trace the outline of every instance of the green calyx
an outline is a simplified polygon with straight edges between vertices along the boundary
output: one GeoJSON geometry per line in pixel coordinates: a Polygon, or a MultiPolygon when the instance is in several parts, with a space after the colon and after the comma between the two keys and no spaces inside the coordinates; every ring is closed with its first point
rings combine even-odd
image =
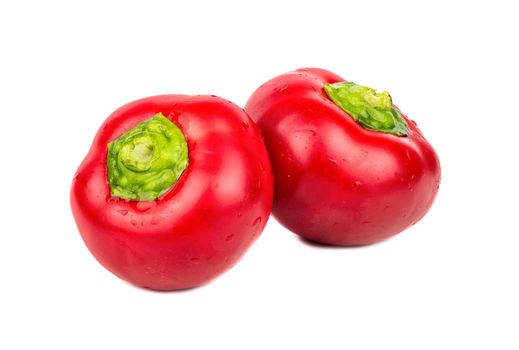
{"type": "Polygon", "coordinates": [[[371,88],[363,86],[350,82],[339,82],[332,84],[325,84],[324,89],[330,99],[338,106],[345,111],[356,121],[361,125],[368,129],[400,136],[406,136],[408,133],[408,125],[400,113],[393,107],[391,97],[387,91],[378,92],[371,88]]]}
{"type": "Polygon", "coordinates": [[[157,113],[154,117],[147,119],[119,137],[108,145],[108,155],[107,160],[108,180],[112,196],[129,200],[146,201],[152,201],[169,190],[176,182],[188,164],[188,146],[182,131],[161,113],[157,113]]]}

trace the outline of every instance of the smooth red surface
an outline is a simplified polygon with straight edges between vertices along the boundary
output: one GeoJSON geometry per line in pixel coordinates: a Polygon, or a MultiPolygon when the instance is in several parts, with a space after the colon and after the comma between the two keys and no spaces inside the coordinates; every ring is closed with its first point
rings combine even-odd
{"type": "Polygon", "coordinates": [[[270,212],[272,200],[272,177],[268,156],[257,127],[241,108],[223,99],[212,96],[163,95],[147,98],[130,103],[115,111],[102,125],[87,155],[74,177],[71,193],[71,206],[79,230],[88,248],[101,264],[118,276],[136,285],[159,290],[183,289],[201,285],[232,267],[262,232],[270,212]],[[111,198],[107,178],[106,162],[107,144],[142,121],[153,116],[161,112],[182,130],[188,143],[189,153],[189,165],[175,186],[161,198],[152,202],[132,202],[111,198]]]}
{"type": "Polygon", "coordinates": [[[373,243],[394,235],[420,220],[430,208],[437,193],[440,182],[440,164],[434,149],[425,139],[413,121],[404,116],[410,128],[407,138],[365,129],[329,99],[323,89],[323,84],[344,81],[341,77],[323,69],[307,68],[284,74],[269,81],[256,90],[247,103],[245,110],[260,126],[269,154],[275,181],[273,214],[279,222],[292,231],[310,240],[332,245],[361,245],[373,243]]]}

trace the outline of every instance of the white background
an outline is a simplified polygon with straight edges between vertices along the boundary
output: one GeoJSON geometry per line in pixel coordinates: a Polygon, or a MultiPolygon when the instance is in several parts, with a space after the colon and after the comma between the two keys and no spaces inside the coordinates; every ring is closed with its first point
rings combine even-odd
{"type": "Polygon", "coordinates": [[[519,258],[518,199],[519,121],[517,12],[512,1],[468,2],[332,1],[287,2],[165,1],[121,2],[97,1],[2,1],[0,5],[0,175],[1,179],[0,264],[0,348],[7,349],[519,349],[519,258]],[[257,242],[237,266],[207,286],[185,292],[157,293],[136,288],[111,275],[94,260],[80,239],[69,208],[69,187],[75,170],[86,153],[98,127],[116,107],[138,98],[162,93],[217,94],[243,106],[256,87],[276,75],[305,66],[323,67],[358,83],[390,91],[396,104],[415,121],[438,152],[444,176],[434,207],[422,221],[393,239],[365,248],[321,248],[303,242],[271,219],[257,242]]]}

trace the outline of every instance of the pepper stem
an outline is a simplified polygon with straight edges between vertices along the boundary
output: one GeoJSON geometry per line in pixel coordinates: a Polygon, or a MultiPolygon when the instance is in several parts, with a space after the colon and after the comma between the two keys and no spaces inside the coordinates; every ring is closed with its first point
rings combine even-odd
{"type": "Polygon", "coordinates": [[[112,196],[130,200],[154,200],[169,190],[176,182],[188,165],[188,149],[186,140],[181,130],[174,124],[160,113],[142,122],[109,144],[107,161],[108,179],[112,196]]]}
{"type": "Polygon", "coordinates": [[[132,143],[125,144],[121,150],[121,161],[124,166],[136,172],[142,172],[147,170],[152,167],[153,153],[153,146],[152,146],[148,136],[144,136],[137,139],[132,143]]]}
{"type": "Polygon", "coordinates": [[[393,108],[391,96],[387,91],[378,92],[371,88],[363,86],[350,82],[339,82],[332,84],[325,84],[324,89],[330,99],[339,107],[349,114],[354,120],[367,129],[388,133],[399,136],[406,136],[408,133],[408,125],[397,109],[393,108]]]}

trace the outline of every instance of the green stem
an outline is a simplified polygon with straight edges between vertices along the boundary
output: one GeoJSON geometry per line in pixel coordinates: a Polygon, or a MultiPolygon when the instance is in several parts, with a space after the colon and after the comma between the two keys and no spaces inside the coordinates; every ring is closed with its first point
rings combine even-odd
{"type": "Polygon", "coordinates": [[[176,182],[188,165],[188,146],[182,131],[161,113],[142,122],[109,144],[107,161],[108,179],[112,196],[129,200],[148,201],[154,200],[169,190],[176,182]]]}
{"type": "Polygon", "coordinates": [[[408,125],[400,113],[393,107],[391,97],[387,91],[378,92],[371,88],[363,86],[350,82],[339,82],[332,84],[325,84],[324,89],[330,99],[339,107],[349,114],[354,120],[367,129],[388,133],[399,136],[406,136],[408,133],[408,125]]]}

